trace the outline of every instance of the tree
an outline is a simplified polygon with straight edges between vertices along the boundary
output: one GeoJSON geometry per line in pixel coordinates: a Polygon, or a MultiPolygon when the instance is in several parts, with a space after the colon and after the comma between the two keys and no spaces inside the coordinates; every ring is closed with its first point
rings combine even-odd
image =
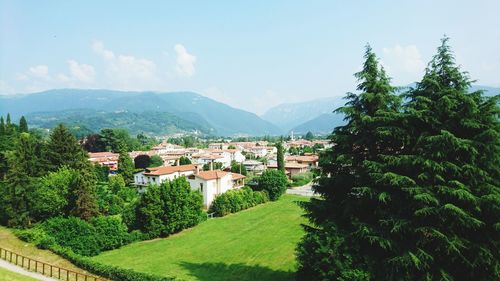
{"type": "Polygon", "coordinates": [[[374,66],[361,80],[362,92],[358,98],[353,97],[342,111],[347,113],[348,125],[335,129],[331,139],[337,144],[329,151],[331,161],[322,163],[323,173],[317,191],[324,199],[313,199],[305,206],[311,224],[298,248],[299,279],[316,280],[332,279],[383,280],[499,280],[498,233],[495,229],[500,219],[499,186],[499,153],[498,98],[483,98],[480,92],[468,93],[471,81],[455,64],[453,56],[445,38],[427,68],[423,79],[406,96],[405,111],[391,110],[396,104],[390,101],[394,99],[384,89],[389,89],[385,75],[382,70],[375,76],[374,66]]]}
{"type": "Polygon", "coordinates": [[[258,185],[257,190],[267,192],[270,200],[275,201],[279,199],[282,194],[284,194],[287,188],[288,180],[284,173],[278,170],[266,170],[258,179],[258,185]]]}
{"type": "MultiPolygon", "coordinates": [[[[221,170],[222,168],[222,162],[212,162],[212,170],[221,170]]],[[[202,168],[204,171],[208,171],[211,170],[210,167],[210,163],[206,163],[208,164],[204,164],[202,168]]]]}
{"type": "Polygon", "coordinates": [[[4,121],[3,116],[0,116],[0,136],[5,134],[6,130],[4,121]]]}
{"type": "Polygon", "coordinates": [[[81,147],[76,139],[63,124],[59,124],[52,132],[49,137],[49,140],[47,144],[46,155],[46,159],[49,171],[57,171],[60,167],[65,166],[72,169],[79,170],[88,163],[88,155],[81,147]]]}
{"type": "Polygon", "coordinates": [[[322,175],[315,190],[322,198],[312,198],[310,202],[303,204],[312,226],[305,227],[306,235],[298,246],[298,280],[387,280],[389,275],[374,273],[392,267],[389,260],[379,263],[387,257],[387,249],[392,247],[389,238],[379,232],[381,228],[389,228],[390,223],[400,223],[397,216],[393,216],[396,208],[404,209],[399,197],[401,188],[388,189],[376,183],[382,179],[373,178],[373,173],[366,168],[374,166],[384,159],[382,155],[391,155],[403,146],[399,134],[401,130],[396,126],[401,117],[399,110],[400,100],[394,93],[394,88],[390,84],[384,70],[379,66],[378,61],[370,46],[366,47],[363,69],[355,75],[359,83],[357,87],[360,94],[347,93],[347,104],[336,111],[345,114],[346,125],[335,128],[330,138],[337,145],[325,152],[327,161],[321,161],[322,175]]]}
{"type": "Polygon", "coordinates": [[[285,172],[285,167],[284,154],[284,150],[282,142],[281,141],[276,144],[277,150],[277,166],[279,171],[285,172]]]}
{"type": "Polygon", "coordinates": [[[158,167],[163,165],[164,163],[163,159],[158,155],[152,155],[150,159],[150,163],[149,167],[158,167]]]}
{"type": "Polygon", "coordinates": [[[7,113],[6,120],[6,126],[5,124],[6,130],[9,130],[11,126],[11,120],[10,113],[7,113]]]}
{"type": "Polygon", "coordinates": [[[181,156],[179,160],[179,164],[182,165],[187,165],[192,164],[191,160],[188,158],[184,156],[181,156]]]}
{"type": "Polygon", "coordinates": [[[147,155],[143,154],[144,155],[138,155],[138,156],[134,158],[134,165],[136,169],[144,169],[150,166],[151,164],[151,157],[147,155]]]}
{"type": "Polygon", "coordinates": [[[118,162],[118,173],[123,176],[125,182],[129,184],[134,182],[134,164],[131,158],[128,153],[125,145],[121,145],[119,157],[118,162]]]}
{"type": "Polygon", "coordinates": [[[99,210],[97,202],[96,193],[96,180],[94,175],[88,167],[79,171],[72,186],[70,190],[71,194],[70,196],[69,205],[71,208],[69,213],[74,216],[78,217],[86,221],[90,221],[91,219],[99,214],[99,210]]]}
{"type": "Polygon", "coordinates": [[[231,172],[234,173],[238,173],[246,176],[248,172],[247,171],[246,167],[241,163],[235,162],[237,161],[232,161],[231,164],[231,172]]]}
{"type": "Polygon", "coordinates": [[[36,140],[27,133],[22,133],[19,138],[12,153],[8,158],[9,169],[6,176],[7,184],[7,204],[6,208],[8,220],[8,224],[12,226],[28,226],[33,222],[32,196],[36,184],[35,177],[40,176],[40,172],[39,161],[41,154],[36,140]]]}
{"type": "Polygon", "coordinates": [[[314,136],[312,132],[310,131],[308,131],[305,136],[305,139],[311,141],[314,139],[314,136]]]}
{"type": "Polygon", "coordinates": [[[106,143],[100,134],[92,134],[91,135],[87,135],[82,141],[82,146],[86,151],[91,152],[102,152],[106,151],[106,143]]]}
{"type": "Polygon", "coordinates": [[[28,125],[26,120],[24,116],[23,115],[20,119],[19,127],[19,131],[22,132],[26,132],[27,134],[28,130],[28,125]]]}
{"type": "Polygon", "coordinates": [[[164,218],[164,213],[162,200],[160,196],[160,186],[156,185],[149,185],[145,193],[143,193],[136,207],[136,214],[135,223],[137,228],[149,236],[149,238],[152,238],[160,236],[164,228],[162,219],[164,218]]]}

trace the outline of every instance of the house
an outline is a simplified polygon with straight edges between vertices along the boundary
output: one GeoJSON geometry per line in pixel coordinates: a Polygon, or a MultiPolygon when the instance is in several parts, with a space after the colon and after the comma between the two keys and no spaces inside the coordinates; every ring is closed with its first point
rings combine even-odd
{"type": "Polygon", "coordinates": [[[192,189],[197,190],[201,192],[203,196],[203,202],[205,207],[209,207],[215,198],[217,196],[229,190],[234,189],[238,189],[244,186],[244,182],[245,176],[237,173],[226,172],[218,170],[214,170],[210,171],[201,171],[197,173],[191,175],[187,177],[189,183],[192,189]]]}
{"type": "Polygon", "coordinates": [[[191,164],[190,165],[170,166],[166,166],[151,168],[147,168],[143,171],[134,174],[134,184],[138,186],[146,186],[150,184],[160,184],[166,180],[172,180],[180,176],[188,176],[194,174],[198,168],[195,165],[191,164]]]}
{"type": "Polygon", "coordinates": [[[318,166],[318,162],[319,158],[318,156],[313,154],[308,154],[310,155],[302,155],[304,156],[298,155],[291,155],[286,157],[286,162],[290,162],[307,165],[309,170],[313,168],[317,168],[318,166]]]}
{"type": "MultiPolygon", "coordinates": [[[[285,169],[287,176],[291,177],[292,176],[299,173],[307,172],[308,170],[308,165],[304,164],[300,164],[291,162],[286,162],[285,165],[285,169]]],[[[277,165],[268,165],[267,168],[272,170],[273,169],[277,169],[277,165]]]]}
{"type": "Polygon", "coordinates": [[[99,164],[99,165],[108,167],[112,171],[116,171],[118,168],[118,161],[119,155],[118,153],[106,152],[98,152],[94,153],[90,153],[88,154],[90,162],[99,164]]]}
{"type": "Polygon", "coordinates": [[[245,167],[247,171],[252,172],[257,174],[261,173],[266,169],[265,165],[261,162],[256,160],[247,160],[242,163],[245,167]]]}
{"type": "Polygon", "coordinates": [[[206,153],[204,154],[196,154],[192,155],[192,162],[201,165],[213,165],[214,162],[222,163],[222,167],[229,167],[231,164],[230,154],[216,153],[206,153]]]}
{"type": "Polygon", "coordinates": [[[228,143],[210,143],[208,146],[209,149],[228,149],[229,145],[228,143]]]}

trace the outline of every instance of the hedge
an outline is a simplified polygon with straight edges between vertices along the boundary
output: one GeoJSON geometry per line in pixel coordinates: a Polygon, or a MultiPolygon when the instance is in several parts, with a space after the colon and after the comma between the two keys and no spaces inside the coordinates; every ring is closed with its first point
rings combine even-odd
{"type": "Polygon", "coordinates": [[[168,277],[134,271],[130,269],[125,269],[100,263],[95,261],[90,258],[75,253],[69,248],[58,245],[52,237],[45,233],[43,229],[39,227],[25,230],[18,230],[14,232],[21,240],[33,243],[38,247],[44,249],[48,249],[71,262],[75,265],[94,274],[111,280],[128,281],[178,281],[179,279],[172,277],[168,277]]]}
{"type": "Polygon", "coordinates": [[[252,189],[247,187],[237,190],[230,190],[224,193],[217,196],[212,203],[209,209],[209,213],[214,213],[215,216],[221,217],[226,215],[230,213],[234,213],[257,205],[269,201],[267,193],[262,191],[252,191],[252,189]]]}

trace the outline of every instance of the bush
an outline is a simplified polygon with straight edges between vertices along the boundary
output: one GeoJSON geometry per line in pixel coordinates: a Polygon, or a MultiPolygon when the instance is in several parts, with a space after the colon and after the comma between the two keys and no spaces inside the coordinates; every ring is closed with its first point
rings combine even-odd
{"type": "Polygon", "coordinates": [[[286,176],[282,171],[276,170],[267,170],[259,177],[258,182],[257,190],[267,192],[270,200],[274,201],[278,199],[283,194],[284,194],[287,188],[288,180],[286,176]]]}
{"type": "Polygon", "coordinates": [[[217,196],[212,203],[209,210],[210,213],[214,213],[215,216],[221,217],[226,215],[230,213],[234,213],[257,205],[269,201],[268,195],[264,192],[257,191],[253,191],[247,187],[239,190],[230,190],[224,193],[217,196]]]}
{"type": "Polygon", "coordinates": [[[313,173],[311,172],[305,172],[303,173],[299,173],[292,175],[291,180],[292,178],[292,183],[289,185],[292,186],[302,186],[312,181],[313,177],[313,173]]]}
{"type": "Polygon", "coordinates": [[[130,241],[128,231],[126,226],[119,217],[113,216],[107,217],[103,216],[92,219],[91,224],[94,226],[96,234],[95,235],[97,242],[101,251],[106,250],[110,250],[118,248],[126,244],[130,241]]]}
{"type": "Polygon", "coordinates": [[[74,217],[65,218],[57,217],[46,221],[39,226],[50,236],[54,238],[56,243],[62,246],[72,249],[75,253],[87,256],[92,256],[100,253],[100,248],[96,233],[95,227],[82,219],[74,217]]]}

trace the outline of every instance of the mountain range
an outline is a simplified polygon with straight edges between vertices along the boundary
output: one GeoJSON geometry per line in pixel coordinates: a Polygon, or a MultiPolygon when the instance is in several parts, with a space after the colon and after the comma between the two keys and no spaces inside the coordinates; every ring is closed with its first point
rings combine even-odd
{"type": "Polygon", "coordinates": [[[0,96],[0,114],[5,115],[8,111],[13,118],[18,118],[22,115],[27,115],[30,127],[51,128],[55,124],[62,122],[72,125],[77,124],[96,131],[108,127],[120,127],[129,129],[131,133],[148,132],[158,135],[164,133],[187,132],[201,132],[212,135],[223,136],[266,135],[280,134],[281,130],[271,123],[262,119],[255,114],[243,110],[237,109],[203,96],[192,92],[129,92],[106,90],[74,89],[59,89],[24,95],[6,96],[0,96]],[[158,127],[163,128],[159,132],[158,127]]]}
{"type": "MultiPolygon", "coordinates": [[[[343,114],[333,113],[334,110],[344,105],[346,101],[341,95],[336,97],[323,98],[302,102],[281,104],[270,109],[261,115],[262,119],[269,121],[277,126],[286,133],[293,132],[297,134],[304,134],[310,131],[317,134],[323,134],[330,133],[336,127],[345,124],[344,118],[343,114]]],[[[478,85],[473,85],[470,89],[471,92],[479,90],[483,90],[486,96],[492,96],[500,93],[500,88],[478,85]]],[[[415,86],[415,84],[411,84],[401,88],[403,91],[415,86]]]]}
{"type": "MultiPolygon", "coordinates": [[[[329,97],[302,102],[281,104],[270,109],[260,117],[253,113],[236,108],[192,92],[131,92],[108,90],[70,89],[59,89],[35,93],[10,96],[0,95],[0,116],[9,113],[14,121],[22,115],[26,116],[31,127],[51,128],[61,122],[73,127],[83,128],[87,132],[96,132],[104,128],[127,128],[133,135],[141,132],[151,135],[160,135],[178,133],[193,133],[216,136],[255,136],[288,134],[292,131],[296,134],[304,134],[310,131],[316,134],[326,134],[331,132],[334,127],[344,124],[343,115],[332,112],[345,104],[343,97],[329,97]]],[[[488,97],[500,93],[500,88],[473,85],[471,91],[482,89],[488,97]]]]}

